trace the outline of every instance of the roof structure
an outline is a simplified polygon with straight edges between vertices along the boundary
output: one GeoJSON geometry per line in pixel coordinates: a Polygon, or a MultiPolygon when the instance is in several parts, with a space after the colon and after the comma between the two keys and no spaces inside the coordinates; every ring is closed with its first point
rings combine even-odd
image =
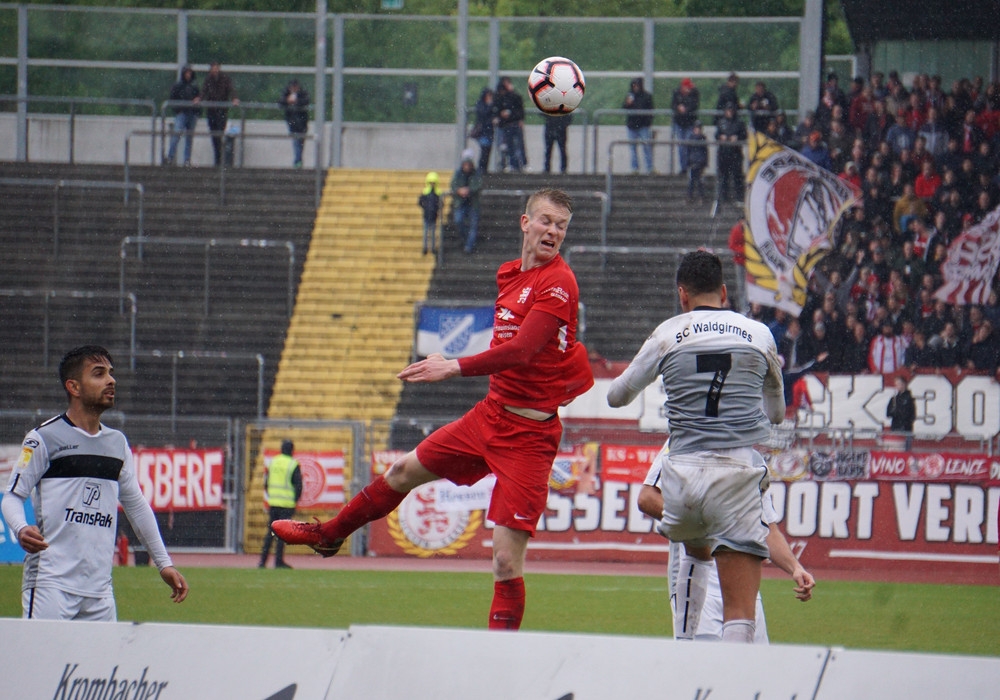
{"type": "Polygon", "coordinates": [[[840,0],[852,38],[856,44],[870,43],[889,40],[985,40],[1000,41],[1000,0],[885,0],[840,0]]]}

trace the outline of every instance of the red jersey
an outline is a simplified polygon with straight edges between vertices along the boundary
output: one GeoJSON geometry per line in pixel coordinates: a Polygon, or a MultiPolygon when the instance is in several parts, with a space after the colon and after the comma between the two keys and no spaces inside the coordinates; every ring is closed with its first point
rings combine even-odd
{"type": "Polygon", "coordinates": [[[553,412],[593,386],[594,381],[586,349],[576,338],[578,319],[579,291],[575,275],[560,255],[548,263],[525,271],[521,271],[521,259],[516,259],[502,264],[497,273],[498,298],[496,302],[492,348],[515,338],[529,310],[537,309],[561,320],[558,333],[547,341],[527,365],[511,368],[490,375],[489,396],[502,404],[553,412]]]}

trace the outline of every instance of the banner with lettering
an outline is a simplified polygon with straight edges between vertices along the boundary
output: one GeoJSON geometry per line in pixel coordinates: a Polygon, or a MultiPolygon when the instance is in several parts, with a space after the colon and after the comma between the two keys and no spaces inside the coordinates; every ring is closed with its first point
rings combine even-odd
{"type": "Polygon", "coordinates": [[[934,293],[935,298],[956,305],[981,304],[987,303],[992,287],[993,279],[1000,264],[1000,206],[981,222],[962,232],[950,244],[946,260],[941,269],[944,282],[934,293]]]}
{"type": "MultiPolygon", "coordinates": [[[[890,581],[894,572],[917,572],[932,578],[935,572],[952,580],[978,582],[995,575],[998,535],[997,520],[1000,501],[1000,458],[957,452],[910,453],[887,450],[839,449],[818,447],[763,450],[773,476],[770,487],[780,526],[803,565],[812,570],[864,568],[885,573],[890,581]]],[[[669,543],[653,529],[653,521],[639,512],[637,502],[641,481],[660,448],[616,442],[599,445],[597,476],[588,489],[550,490],[547,509],[528,548],[528,560],[666,562],[669,543]]],[[[492,553],[492,524],[485,518],[486,492],[464,499],[449,495],[456,487],[441,480],[415,490],[389,518],[370,525],[369,550],[375,555],[490,559],[492,553]]]]}
{"type": "Polygon", "coordinates": [[[843,214],[862,194],[855,186],[760,133],[752,133],[748,142],[750,164],[747,173],[747,191],[745,203],[744,244],[748,301],[783,309],[795,315],[800,313],[805,302],[808,278],[816,264],[832,247],[834,230],[843,214]]]}
{"type": "Polygon", "coordinates": [[[194,449],[156,448],[141,448],[133,451],[134,461],[139,483],[145,497],[155,511],[193,511],[224,510],[226,506],[223,499],[223,480],[225,465],[225,451],[221,448],[194,449]]]}

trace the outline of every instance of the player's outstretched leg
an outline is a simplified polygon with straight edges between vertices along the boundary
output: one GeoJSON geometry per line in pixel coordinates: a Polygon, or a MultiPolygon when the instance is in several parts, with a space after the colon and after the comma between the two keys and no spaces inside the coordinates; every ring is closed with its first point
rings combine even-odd
{"type": "Polygon", "coordinates": [[[272,530],[280,539],[289,544],[302,544],[308,546],[325,557],[333,556],[338,553],[345,539],[352,533],[364,525],[388,515],[401,503],[406,494],[398,492],[391,488],[382,476],[379,476],[352,499],[348,503],[334,519],[321,523],[305,523],[289,520],[277,520],[272,525],[272,530]]]}

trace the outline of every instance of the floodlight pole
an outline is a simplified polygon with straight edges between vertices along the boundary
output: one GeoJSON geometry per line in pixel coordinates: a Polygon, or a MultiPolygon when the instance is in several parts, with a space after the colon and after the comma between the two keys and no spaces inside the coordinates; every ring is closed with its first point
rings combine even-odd
{"type": "Polygon", "coordinates": [[[458,162],[465,147],[466,141],[466,118],[468,51],[468,0],[458,0],[457,31],[456,109],[455,154],[454,162],[458,162]]]}
{"type": "Polygon", "coordinates": [[[823,46],[824,31],[823,33],[824,16],[823,0],[805,0],[804,13],[800,29],[800,70],[798,100],[798,112],[800,120],[807,110],[813,109],[819,103],[822,74],[823,46]]]}
{"type": "Polygon", "coordinates": [[[327,46],[326,24],[327,18],[327,0],[316,0],[315,54],[315,70],[316,70],[313,105],[314,109],[315,151],[315,166],[318,170],[323,168],[324,141],[324,134],[326,126],[326,80],[327,46]]]}

